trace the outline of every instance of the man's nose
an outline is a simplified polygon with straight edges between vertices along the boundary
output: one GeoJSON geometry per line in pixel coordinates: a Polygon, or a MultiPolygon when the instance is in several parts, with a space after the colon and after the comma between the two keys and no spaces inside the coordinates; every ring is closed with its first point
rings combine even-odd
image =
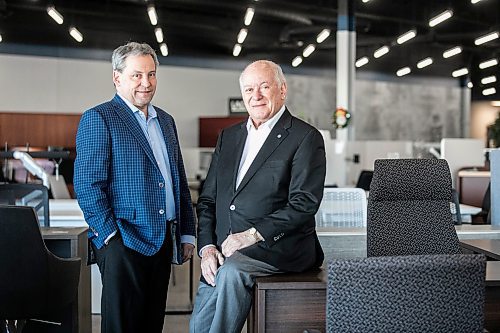
{"type": "Polygon", "coordinates": [[[149,87],[151,84],[150,79],[152,79],[148,76],[144,76],[141,81],[141,85],[145,87],[149,87]]]}
{"type": "Polygon", "coordinates": [[[260,99],[262,96],[260,89],[255,89],[253,92],[252,97],[255,99],[260,99]]]}

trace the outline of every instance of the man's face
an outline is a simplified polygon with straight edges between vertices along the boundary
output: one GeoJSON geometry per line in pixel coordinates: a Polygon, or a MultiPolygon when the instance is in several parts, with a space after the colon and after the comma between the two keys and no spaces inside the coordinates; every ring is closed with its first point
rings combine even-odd
{"type": "Polygon", "coordinates": [[[242,77],[241,87],[243,100],[250,117],[256,127],[273,117],[280,109],[284,105],[287,90],[285,82],[280,88],[274,72],[270,66],[262,63],[256,63],[247,67],[242,77]]]}
{"type": "Polygon", "coordinates": [[[150,103],[155,93],[157,81],[156,80],[156,65],[151,55],[142,55],[138,56],[130,56],[126,58],[124,72],[113,71],[113,79],[117,92],[142,111],[146,113],[148,104],[150,103]]]}

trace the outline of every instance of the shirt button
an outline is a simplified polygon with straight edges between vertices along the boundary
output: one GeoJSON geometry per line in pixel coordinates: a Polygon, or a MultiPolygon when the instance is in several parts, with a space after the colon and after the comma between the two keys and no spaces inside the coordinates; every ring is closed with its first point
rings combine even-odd
{"type": "Polygon", "coordinates": [[[234,206],[236,205],[230,205],[229,209],[232,211],[234,211],[236,207],[234,206]]]}
{"type": "Polygon", "coordinates": [[[164,187],[164,183],[160,182],[159,185],[160,188],[163,188],[164,187]]]}
{"type": "Polygon", "coordinates": [[[159,212],[160,215],[163,215],[164,214],[164,210],[162,209],[160,209],[159,212]]]}

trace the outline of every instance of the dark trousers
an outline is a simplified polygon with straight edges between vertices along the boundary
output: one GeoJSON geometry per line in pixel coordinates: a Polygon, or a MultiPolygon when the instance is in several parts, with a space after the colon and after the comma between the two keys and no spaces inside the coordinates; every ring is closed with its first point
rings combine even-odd
{"type": "Polygon", "coordinates": [[[108,245],[100,249],[93,247],[101,275],[103,285],[101,303],[101,333],[135,333],[140,332],[161,333],[163,328],[168,287],[171,269],[172,243],[169,231],[159,252],[152,256],[146,256],[124,246],[121,236],[117,234],[110,241],[108,245]]]}

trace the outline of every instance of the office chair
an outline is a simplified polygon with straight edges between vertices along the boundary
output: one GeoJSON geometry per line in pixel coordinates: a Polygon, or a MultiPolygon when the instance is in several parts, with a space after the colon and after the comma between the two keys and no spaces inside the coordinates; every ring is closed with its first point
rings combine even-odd
{"type": "Polygon", "coordinates": [[[9,184],[0,184],[0,205],[13,205],[33,207],[37,214],[42,225],[46,227],[50,226],[49,209],[49,196],[48,189],[44,186],[40,184],[30,184],[11,183],[9,184]]]}
{"type": "Polygon", "coordinates": [[[382,257],[347,260],[335,260],[330,263],[328,269],[327,302],[327,332],[358,332],[369,333],[398,332],[427,332],[482,333],[484,321],[483,309],[484,305],[485,274],[486,264],[484,255],[422,255],[417,256],[382,257]]]}
{"type": "Polygon", "coordinates": [[[79,258],[63,259],[54,256],[46,247],[43,241],[35,212],[31,207],[0,205],[0,265],[2,273],[0,277],[0,322],[7,320],[11,326],[8,333],[21,332],[27,319],[60,321],[61,314],[75,299],[78,287],[81,261],[79,258]]]}
{"type": "Polygon", "coordinates": [[[482,205],[481,210],[478,214],[472,216],[472,224],[491,224],[491,211],[490,213],[491,207],[491,182],[489,183],[482,201],[482,205]]]}
{"type": "Polygon", "coordinates": [[[367,213],[367,201],[365,191],[359,188],[324,188],[324,194],[318,211],[315,217],[317,227],[332,227],[343,228],[366,227],[367,213]]]}
{"type": "Polygon", "coordinates": [[[359,176],[357,181],[356,188],[360,188],[366,191],[370,191],[370,187],[373,177],[373,171],[369,170],[362,170],[359,176]]]}
{"type": "Polygon", "coordinates": [[[457,254],[461,253],[458,237],[454,227],[450,209],[450,202],[452,198],[451,176],[446,160],[438,159],[381,159],[375,161],[374,175],[368,200],[367,241],[367,257],[427,254],[457,254]]]}

